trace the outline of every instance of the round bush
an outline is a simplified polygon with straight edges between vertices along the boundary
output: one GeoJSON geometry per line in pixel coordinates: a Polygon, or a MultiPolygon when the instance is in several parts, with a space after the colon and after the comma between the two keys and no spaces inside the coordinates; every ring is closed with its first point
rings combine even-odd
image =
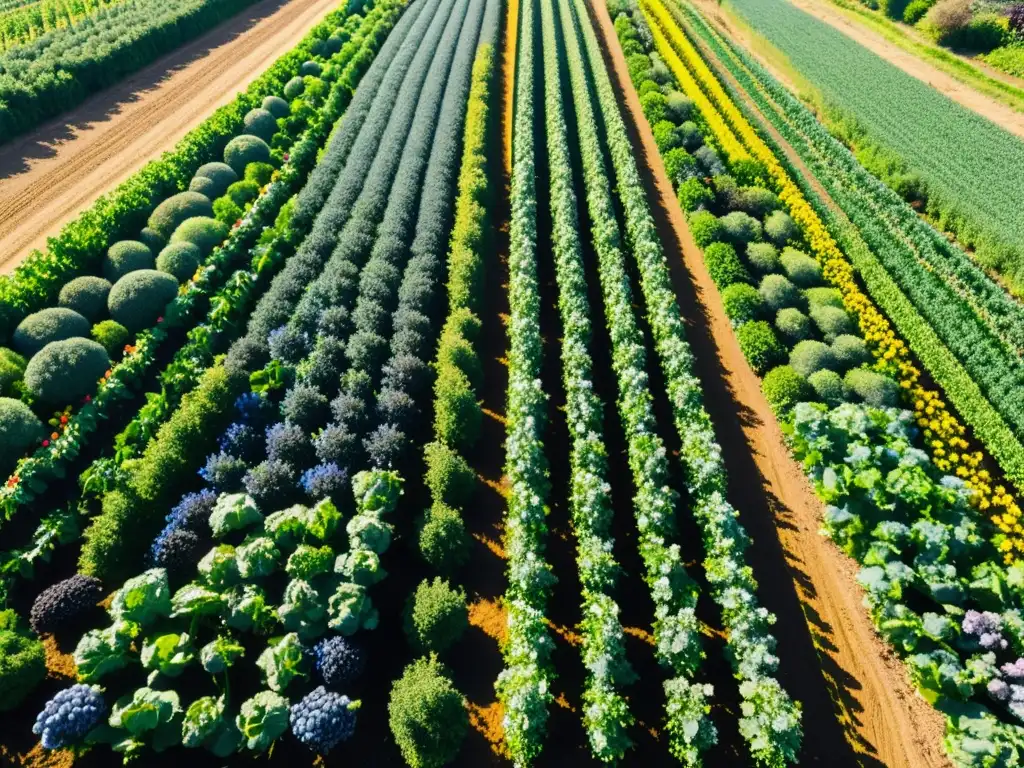
{"type": "Polygon", "coordinates": [[[650,124],[653,125],[660,121],[665,119],[667,114],[667,98],[659,91],[652,91],[640,97],[640,101],[642,109],[650,124]]]}
{"type": "Polygon", "coordinates": [[[838,366],[829,346],[822,342],[814,340],[804,340],[795,345],[790,354],[790,365],[799,373],[806,378],[818,370],[827,369],[833,370],[838,366]]]}
{"type": "Polygon", "coordinates": [[[76,338],[50,343],[29,361],[25,374],[25,384],[28,391],[43,402],[53,405],[64,405],[77,402],[94,392],[98,382],[109,368],[110,360],[106,350],[98,343],[90,340],[76,338]]]}
{"type": "Polygon", "coordinates": [[[759,186],[747,186],[739,188],[736,202],[739,210],[759,219],[764,219],[781,205],[778,197],[774,192],[759,186]]]}
{"type": "Polygon", "coordinates": [[[330,415],[330,408],[328,399],[316,389],[307,385],[297,385],[291,389],[282,402],[281,408],[282,416],[309,431],[322,427],[328,420],[330,415]]]}
{"type": "Polygon", "coordinates": [[[171,531],[161,540],[159,548],[153,558],[154,566],[166,569],[172,577],[180,576],[184,578],[195,573],[196,565],[209,548],[209,543],[195,532],[187,529],[180,528],[171,531]]]}
{"type": "Polygon", "coordinates": [[[391,690],[388,708],[390,729],[404,759],[413,768],[438,768],[456,759],[469,726],[468,718],[463,697],[445,674],[444,668],[436,658],[420,658],[406,667],[401,678],[394,683],[391,690]]]}
{"type": "Polygon", "coordinates": [[[746,250],[746,256],[751,268],[755,271],[763,275],[775,273],[781,269],[777,249],[769,243],[748,243],[746,250]]]}
{"type": "Polygon", "coordinates": [[[765,237],[781,248],[784,244],[797,235],[797,228],[794,222],[790,216],[781,210],[774,210],[765,217],[763,229],[765,237]]]}
{"type": "Polygon", "coordinates": [[[224,160],[239,176],[243,176],[247,164],[254,162],[269,162],[271,156],[270,147],[261,139],[255,136],[244,134],[233,138],[224,149],[224,160]]]}
{"type": "Polygon", "coordinates": [[[898,386],[892,379],[875,371],[861,368],[855,368],[847,372],[844,378],[844,383],[848,395],[852,394],[869,405],[876,407],[893,407],[897,404],[898,386]]]}
{"type": "Polygon", "coordinates": [[[264,461],[247,472],[242,482],[246,493],[253,498],[259,509],[275,510],[285,508],[298,494],[296,471],[291,466],[279,461],[264,461]]]}
{"type": "Polygon", "coordinates": [[[36,639],[13,630],[0,631],[0,711],[8,711],[17,707],[36,687],[46,676],[45,652],[42,644],[36,639]]]}
{"type": "Polygon", "coordinates": [[[775,321],[776,327],[788,346],[812,337],[812,328],[810,319],[796,308],[784,308],[777,313],[775,321]]]}
{"type": "Polygon", "coordinates": [[[299,97],[303,92],[305,88],[305,84],[303,78],[300,76],[295,76],[285,84],[284,91],[283,90],[286,100],[291,101],[299,97]]]}
{"type": "Polygon", "coordinates": [[[810,313],[811,318],[819,328],[826,341],[830,343],[839,336],[845,334],[852,334],[855,330],[854,322],[848,313],[843,309],[827,306],[817,306],[811,308],[810,313]]]}
{"type": "Polygon", "coordinates": [[[39,593],[32,605],[29,621],[33,631],[38,635],[56,632],[96,606],[99,601],[103,599],[103,586],[101,580],[82,574],[75,574],[69,578],[56,583],[39,593]]]}
{"type": "Polygon", "coordinates": [[[722,226],[715,215],[707,211],[702,210],[691,214],[688,222],[691,233],[698,247],[705,248],[713,242],[721,240],[724,236],[722,226]]]}
{"type": "Polygon", "coordinates": [[[314,450],[310,437],[310,431],[294,423],[280,422],[267,429],[265,442],[267,458],[273,461],[279,461],[289,465],[296,469],[303,468],[313,463],[314,450]]]}
{"type": "Polygon", "coordinates": [[[216,186],[213,194],[208,197],[211,201],[224,194],[228,187],[233,183],[237,181],[239,177],[229,165],[223,162],[211,162],[205,164],[198,169],[195,175],[196,178],[202,177],[207,178],[214,182],[216,186]]]}
{"type": "MultiPolygon", "coordinates": [[[[711,205],[714,199],[713,193],[695,176],[691,176],[678,185],[677,196],[682,209],[687,212],[692,212],[704,209],[711,205]]],[[[672,152],[680,152],[686,150],[673,150],[672,152]]],[[[666,157],[666,166],[669,161],[666,157]]]]}
{"type": "Polygon", "coordinates": [[[724,237],[735,245],[739,246],[761,239],[761,226],[759,222],[749,215],[740,211],[734,211],[718,219],[724,236],[724,237]]]}
{"type": "Polygon", "coordinates": [[[790,280],[795,284],[803,288],[809,288],[820,284],[822,280],[822,269],[816,260],[802,252],[792,248],[784,248],[780,260],[783,269],[790,280]]]}
{"type": "Polygon", "coordinates": [[[12,337],[12,344],[19,353],[29,358],[37,353],[50,342],[79,337],[83,338],[88,337],[90,325],[88,320],[76,311],[61,307],[51,307],[29,315],[17,326],[12,337]]]}
{"type": "Polygon", "coordinates": [[[725,166],[717,152],[712,146],[704,145],[693,151],[694,157],[704,169],[707,176],[715,177],[724,174],[726,170],[725,166]]]}
{"type": "Polygon", "coordinates": [[[808,381],[817,398],[830,407],[836,407],[844,401],[845,395],[843,381],[839,374],[831,370],[823,369],[815,372],[808,377],[808,381]]]}
{"type": "Polygon", "coordinates": [[[424,448],[424,457],[427,468],[425,479],[434,499],[456,507],[462,506],[469,501],[476,486],[476,476],[472,469],[461,455],[442,442],[430,442],[424,448]]]}
{"type": "Polygon", "coordinates": [[[479,437],[483,418],[481,408],[467,376],[460,369],[448,367],[440,371],[435,387],[435,393],[437,397],[434,422],[435,434],[450,445],[467,449],[471,448],[479,437]]]}
{"type": "Polygon", "coordinates": [[[844,371],[850,368],[858,367],[870,361],[872,356],[864,340],[851,334],[840,334],[832,343],[832,350],[840,369],[844,371]]]}
{"type": "Polygon", "coordinates": [[[642,97],[648,93],[657,92],[662,92],[661,86],[656,82],[652,80],[644,80],[637,89],[638,96],[642,97]]]}
{"type": "Polygon", "coordinates": [[[468,560],[471,540],[461,515],[457,510],[437,500],[426,513],[420,527],[418,543],[421,555],[430,566],[443,574],[452,575],[468,560]]]}
{"type": "Polygon", "coordinates": [[[798,307],[802,306],[801,294],[795,285],[782,275],[770,274],[763,278],[758,289],[767,307],[774,312],[787,307],[798,307]]]}
{"type": "Polygon", "coordinates": [[[140,241],[120,241],[111,246],[108,250],[103,267],[104,276],[112,283],[130,272],[142,269],[152,269],[154,264],[154,257],[152,251],[140,241]]]}
{"type": "Polygon", "coordinates": [[[166,244],[166,239],[161,236],[157,231],[149,227],[144,227],[139,234],[138,240],[147,246],[152,253],[158,253],[166,244]]]}
{"type": "Polygon", "coordinates": [[[229,232],[227,225],[213,218],[203,217],[194,217],[183,222],[174,232],[171,238],[171,243],[190,243],[196,246],[204,258],[225,240],[229,232]]]}
{"type": "Polygon", "coordinates": [[[692,114],[694,109],[694,103],[678,91],[672,90],[666,96],[666,108],[671,119],[678,123],[682,123],[688,120],[692,114]]]}
{"type": "Polygon", "coordinates": [[[749,276],[732,245],[726,243],[716,242],[706,247],[704,251],[704,259],[711,278],[720,289],[738,282],[744,282],[749,280],[749,276]]]}
{"type": "Polygon", "coordinates": [[[274,117],[279,119],[286,117],[290,114],[290,108],[288,102],[280,97],[271,95],[264,98],[261,104],[261,108],[271,113],[274,117]]]}
{"type": "Polygon", "coordinates": [[[16,352],[8,348],[0,347],[0,397],[13,397],[19,394],[20,386],[23,382],[24,372],[27,365],[27,360],[16,352]]]}
{"type": "Polygon", "coordinates": [[[266,142],[270,141],[278,129],[276,118],[268,111],[261,108],[256,108],[249,111],[243,119],[244,133],[250,135],[257,137],[266,142]]]}
{"type": "Polygon", "coordinates": [[[113,320],[105,320],[94,326],[91,330],[91,337],[105,349],[112,360],[118,358],[132,337],[131,332],[121,324],[113,320]]]}
{"type": "Polygon", "coordinates": [[[255,183],[257,187],[257,194],[260,188],[270,183],[275,169],[270,163],[250,163],[246,168],[244,180],[255,183]]]}
{"type": "Polygon", "coordinates": [[[24,402],[10,398],[0,396],[0,468],[5,476],[21,456],[31,447],[38,445],[47,435],[42,423],[24,402]]]}
{"type": "Polygon", "coordinates": [[[132,332],[137,332],[155,324],[157,319],[162,316],[168,303],[176,297],[178,292],[178,283],[171,275],[155,270],[139,270],[123,277],[112,287],[108,301],[108,307],[112,318],[132,332]]]}
{"type": "Polygon", "coordinates": [[[328,688],[340,690],[354,683],[361,675],[366,665],[366,655],[361,647],[350,638],[336,635],[320,641],[314,648],[314,667],[321,680],[328,688]]]}
{"type": "Polygon", "coordinates": [[[310,60],[303,63],[300,67],[300,75],[307,76],[319,77],[322,72],[322,67],[318,62],[310,60]]]}
{"type": "Polygon", "coordinates": [[[259,184],[253,181],[245,180],[233,183],[224,194],[233,202],[240,207],[244,208],[245,205],[255,200],[259,194],[259,184]]]}
{"type": "Polygon", "coordinates": [[[677,133],[677,126],[672,122],[668,120],[662,120],[655,124],[652,128],[653,135],[660,152],[663,153],[681,146],[681,141],[677,133]]]}
{"type": "Polygon", "coordinates": [[[746,283],[734,283],[723,290],[721,295],[725,311],[730,320],[737,324],[757,319],[764,313],[764,302],[759,293],[754,287],[746,283]]]}
{"type": "Polygon", "coordinates": [[[810,394],[810,389],[806,380],[791,367],[786,365],[782,365],[774,368],[765,375],[762,382],[762,391],[773,411],[778,417],[783,417],[799,402],[808,398],[810,394]]]}
{"type": "MultiPolygon", "coordinates": [[[[186,191],[173,196],[162,203],[154,210],[149,219],[149,227],[155,230],[165,239],[169,239],[179,225],[187,219],[199,216],[211,216],[213,212],[211,198],[193,191],[186,191]]],[[[203,175],[213,178],[208,174],[202,174],[204,166],[197,171],[197,175],[203,175]]],[[[228,186],[229,182],[223,185],[224,190],[228,186]]],[[[207,164],[219,166],[223,164],[207,164]]]]}
{"type": "Polygon", "coordinates": [[[742,352],[753,370],[760,375],[783,360],[785,356],[785,350],[776,336],[770,325],[764,321],[754,321],[743,324],[737,331],[737,336],[742,352]]]}
{"type": "Polygon", "coordinates": [[[451,587],[448,582],[436,576],[433,581],[423,580],[407,602],[405,612],[405,632],[410,643],[417,652],[430,652],[443,653],[459,639],[468,626],[468,615],[465,592],[451,587]]]}
{"type": "Polygon", "coordinates": [[[227,197],[222,197],[214,202],[214,213],[216,220],[226,226],[230,226],[241,219],[244,215],[244,210],[227,197]]]}
{"type": "Polygon", "coordinates": [[[196,176],[190,181],[189,190],[203,195],[211,199],[218,198],[218,186],[216,182],[208,177],[196,176]]]}
{"type": "Polygon", "coordinates": [[[170,274],[180,283],[186,282],[194,275],[201,261],[201,253],[198,247],[191,243],[183,242],[177,242],[169,245],[161,251],[156,260],[156,270],[170,274]]]}
{"type": "MultiPolygon", "coordinates": [[[[694,121],[686,121],[680,125],[678,131],[683,147],[694,154],[702,146],[703,138],[698,127],[694,121]]],[[[695,159],[700,159],[695,154],[695,159]]]]}
{"type": "Polygon", "coordinates": [[[97,320],[106,310],[108,294],[112,286],[108,280],[93,276],[81,276],[70,281],[63,286],[58,297],[59,306],[76,312],[88,320],[93,321],[97,320]]]}
{"type": "Polygon", "coordinates": [[[808,302],[811,307],[820,306],[833,306],[841,309],[844,308],[843,300],[838,289],[827,287],[813,287],[805,290],[804,294],[808,302]]]}

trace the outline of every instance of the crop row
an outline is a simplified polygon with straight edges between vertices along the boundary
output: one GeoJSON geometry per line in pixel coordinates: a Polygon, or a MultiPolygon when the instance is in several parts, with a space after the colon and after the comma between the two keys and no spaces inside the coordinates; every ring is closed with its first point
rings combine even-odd
{"type": "Polygon", "coordinates": [[[59,29],[73,26],[104,8],[122,1],[120,0],[33,0],[33,2],[9,9],[0,4],[0,51],[4,51],[19,44],[27,42],[44,34],[59,29]]]}
{"type": "MultiPolygon", "coordinates": [[[[791,246],[820,243],[822,229],[799,232],[767,190],[756,186],[737,186],[722,163],[708,169],[709,153],[696,150],[694,156],[712,178],[710,184],[697,175],[676,172],[680,202],[689,212],[691,230],[737,330],[741,348],[763,381],[764,393],[781,418],[792,425],[793,448],[826,505],[824,528],[831,538],[864,566],[859,576],[878,632],[905,656],[912,679],[926,698],[948,715],[947,749],[960,765],[981,764],[982,755],[1013,755],[1019,732],[1011,713],[1012,661],[1024,648],[1018,640],[1009,639],[1019,624],[1020,592],[1014,587],[1014,568],[1001,568],[993,542],[964,482],[946,475],[915,446],[922,443],[913,414],[892,408],[898,387],[866,368],[867,348],[848,326],[825,344],[813,336],[840,329],[839,299],[856,284],[838,283],[838,291],[821,285],[830,273],[791,246]],[[790,346],[789,365],[779,365],[779,336],[790,346]],[[986,647],[985,626],[1001,637],[986,647]],[[757,290],[749,282],[758,272],[763,275],[757,290]],[[763,229],[767,242],[748,236],[763,229]],[[774,324],[759,318],[776,312],[774,324]],[[976,738],[977,757],[967,755],[976,738]],[[779,258],[774,244],[788,246],[779,258]],[[733,211],[717,218],[709,210],[733,211]],[[809,306],[812,324],[803,313],[809,306]]],[[[633,59],[645,108],[669,170],[688,167],[689,150],[670,145],[672,135],[658,118],[666,118],[666,102],[685,113],[695,131],[709,141],[728,128],[722,115],[697,113],[674,96],[668,80],[655,81],[661,59],[647,56],[637,24],[654,23],[644,29],[670,69],[682,86],[712,89],[712,83],[688,70],[669,44],[654,2],[643,1],[635,20],[621,14],[615,23],[624,47],[648,60],[646,71],[633,59]]],[[[795,194],[781,196],[796,220],[795,194]]],[[[737,175],[751,171],[742,161],[729,169],[737,175]]],[[[764,160],[753,143],[745,143],[752,155],[764,160]]],[[[746,141],[755,134],[740,131],[746,141]]]]}

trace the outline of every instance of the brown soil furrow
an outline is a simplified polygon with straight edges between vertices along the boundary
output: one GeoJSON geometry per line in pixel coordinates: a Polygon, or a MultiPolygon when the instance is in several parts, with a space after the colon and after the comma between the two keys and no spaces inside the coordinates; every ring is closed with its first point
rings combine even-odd
{"type": "Polygon", "coordinates": [[[706,387],[707,402],[730,472],[730,495],[755,543],[749,555],[761,585],[760,595],[765,605],[781,617],[777,629],[782,681],[805,705],[805,743],[820,740],[810,723],[822,720],[817,700],[808,700],[823,682],[844,735],[861,765],[912,766],[948,766],[941,748],[943,725],[940,715],[915,694],[898,659],[878,638],[862,605],[862,592],[855,582],[857,566],[818,533],[821,505],[785,448],[783,436],[761,392],[759,382],[742,355],[718,295],[689,232],[628,75],[626,64],[605,6],[598,1],[590,5],[623,106],[631,114],[635,154],[645,166],[649,199],[669,258],[697,362],[697,372],[706,387]],[[796,597],[818,658],[818,665],[808,665],[800,630],[786,622],[786,606],[796,597]]]}
{"type": "Polygon", "coordinates": [[[119,84],[96,95],[63,116],[0,148],[0,272],[10,273],[33,248],[43,248],[47,237],[56,235],[63,225],[112,188],[175,144],[188,131],[245,87],[285,52],[295,46],[310,29],[339,4],[338,0],[263,0],[198,39],[164,57],[119,84]]]}

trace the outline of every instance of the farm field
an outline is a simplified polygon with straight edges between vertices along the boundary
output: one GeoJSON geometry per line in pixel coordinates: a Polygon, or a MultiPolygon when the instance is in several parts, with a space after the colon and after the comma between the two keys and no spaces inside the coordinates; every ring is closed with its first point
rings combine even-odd
{"type": "MultiPolygon", "coordinates": [[[[100,193],[0,281],[0,765],[38,768],[129,764],[457,766],[1012,766],[1024,759],[1024,692],[1022,307],[1001,283],[867,170],[753,54],[687,0],[289,0],[239,36],[185,67],[206,105],[202,119],[144,138],[190,91],[172,76],[121,128],[94,141],[119,153],[164,145],[164,155],[93,185],[100,193]]],[[[84,145],[25,173],[29,216],[63,199],[38,184],[81,163],[101,174],[84,145]]]]}

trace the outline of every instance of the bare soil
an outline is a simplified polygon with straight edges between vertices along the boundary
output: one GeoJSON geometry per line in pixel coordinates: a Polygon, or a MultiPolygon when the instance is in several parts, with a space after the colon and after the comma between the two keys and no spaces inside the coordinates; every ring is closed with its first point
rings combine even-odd
{"type": "Polygon", "coordinates": [[[77,108],[0,148],[0,273],[10,273],[34,248],[40,248],[68,222],[100,196],[168,149],[218,107],[227,103],[279,57],[297,44],[309,30],[338,5],[338,0],[262,0],[189,44],[164,57],[120,83],[93,96],[77,108]]]}
{"type": "Polygon", "coordinates": [[[708,406],[730,471],[729,495],[756,544],[750,551],[750,561],[761,584],[760,598],[777,615],[781,682],[804,705],[805,761],[833,765],[849,762],[845,755],[824,750],[837,723],[856,763],[879,766],[948,766],[941,747],[942,717],[913,692],[901,663],[877,636],[862,604],[862,592],[855,582],[856,565],[818,533],[822,506],[785,447],[782,432],[761,392],[759,382],[744,360],[718,295],[689,232],[628,75],[626,64],[604,4],[589,5],[602,37],[605,56],[618,87],[620,103],[632,117],[630,128],[636,156],[647,170],[648,195],[673,271],[673,279],[688,321],[688,336],[697,360],[697,372],[705,386],[708,406]]]}

